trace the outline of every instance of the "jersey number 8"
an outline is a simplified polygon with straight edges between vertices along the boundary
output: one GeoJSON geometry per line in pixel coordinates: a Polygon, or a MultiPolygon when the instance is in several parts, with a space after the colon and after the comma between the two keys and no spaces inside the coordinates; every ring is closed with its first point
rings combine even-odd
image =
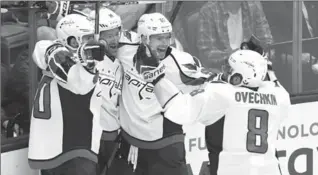
{"type": "Polygon", "coordinates": [[[268,136],[268,119],[269,115],[267,111],[263,110],[255,109],[250,109],[248,112],[248,126],[247,141],[247,145],[246,149],[250,152],[257,153],[266,153],[268,149],[268,144],[267,140],[268,136]]]}

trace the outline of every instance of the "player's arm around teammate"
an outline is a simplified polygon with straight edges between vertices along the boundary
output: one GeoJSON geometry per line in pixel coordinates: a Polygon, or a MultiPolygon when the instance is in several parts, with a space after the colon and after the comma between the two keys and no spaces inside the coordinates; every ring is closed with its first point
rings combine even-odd
{"type": "Polygon", "coordinates": [[[95,86],[94,77],[96,80],[96,62],[103,60],[103,54],[104,50],[101,44],[97,43],[91,41],[93,37],[93,29],[89,22],[85,17],[76,14],[72,14],[60,20],[57,26],[57,30],[58,39],[54,41],[47,40],[37,41],[33,54],[33,59],[37,66],[47,73],[49,72],[60,82],[62,86],[66,86],[73,92],[77,94],[85,94],[92,88],[95,86]],[[77,23],[84,23],[80,27],[76,27],[77,23]]]}
{"type": "MultiPolygon", "coordinates": [[[[218,77],[217,81],[213,81],[213,89],[211,84],[206,84],[203,88],[197,89],[189,93],[180,93],[180,91],[169,79],[166,74],[166,65],[162,62],[158,61],[151,53],[146,45],[142,45],[138,50],[139,55],[136,55],[136,59],[140,59],[140,64],[141,73],[145,79],[147,81],[155,85],[155,93],[159,102],[165,110],[165,113],[172,113],[166,116],[174,122],[181,124],[188,124],[199,120],[200,116],[204,116],[204,111],[205,104],[211,101],[213,105],[206,105],[213,108],[215,110],[208,110],[222,114],[227,107],[226,98],[222,96],[222,92],[226,91],[227,87],[232,84],[236,86],[234,80],[230,78],[230,74],[226,71],[234,70],[233,66],[231,67],[227,64],[225,70],[218,77]],[[168,107],[171,105],[175,107],[168,107]]],[[[267,76],[269,81],[279,84],[279,83],[272,68],[271,62],[267,61],[265,57],[254,51],[244,49],[246,50],[240,50],[230,56],[229,62],[238,62],[237,65],[242,64],[240,58],[236,55],[249,55],[245,59],[250,59],[251,55],[255,57],[260,57],[254,59],[259,59],[258,63],[264,77],[259,77],[262,73],[258,73],[259,76],[254,78],[260,79],[257,86],[261,86],[262,82],[265,80],[265,76],[267,76]],[[238,61],[234,60],[237,58],[238,61]]],[[[247,68],[238,67],[243,73],[247,68]]],[[[258,65],[257,62],[252,64],[258,65]]]]}
{"type": "MultiPolygon", "coordinates": [[[[182,126],[174,123],[163,117],[162,108],[158,102],[153,92],[153,85],[144,81],[139,73],[141,62],[134,59],[140,43],[135,42],[134,33],[130,32],[125,32],[126,44],[119,48],[118,57],[120,59],[124,69],[124,74],[122,96],[120,103],[120,119],[122,130],[122,136],[121,153],[124,158],[133,164],[137,174],[146,174],[150,175],[155,174],[177,175],[186,174],[187,170],[185,158],[184,137],[182,126]]],[[[180,53],[174,49],[170,48],[170,44],[172,27],[170,23],[162,14],[155,13],[145,14],[139,19],[137,32],[142,42],[149,46],[151,52],[156,55],[156,59],[171,62],[171,72],[176,83],[181,85],[183,82],[180,78],[180,70],[179,66],[169,53],[168,55],[167,49],[176,54],[180,53]]],[[[194,60],[190,64],[195,65],[194,60]]],[[[178,55],[181,61],[182,56],[178,55]]],[[[189,60],[186,59],[184,63],[189,60]]]]}
{"type": "MultiPolygon", "coordinates": [[[[219,156],[220,152],[216,151],[216,148],[211,152],[208,145],[209,152],[210,164],[212,174],[217,172],[222,175],[227,175],[230,173],[244,171],[244,174],[256,171],[265,175],[274,174],[279,174],[274,148],[275,148],[275,141],[281,119],[284,119],[287,115],[290,102],[289,95],[283,87],[281,87],[274,75],[274,72],[270,68],[267,61],[263,56],[256,52],[248,50],[239,50],[232,54],[228,60],[222,71],[221,82],[213,82],[208,84],[202,89],[195,90],[190,93],[182,94],[169,80],[165,79],[165,65],[156,61],[149,56],[148,60],[152,61],[152,67],[144,66],[149,68],[142,73],[145,79],[155,85],[154,90],[159,102],[164,108],[165,116],[174,122],[181,124],[199,122],[207,126],[211,126],[225,115],[225,121],[233,121],[233,117],[242,119],[243,132],[240,136],[244,141],[242,146],[233,147],[221,142],[220,147],[224,146],[224,150],[222,154],[223,161],[219,162],[219,156]],[[250,111],[267,111],[270,115],[271,119],[262,118],[262,120],[271,120],[270,127],[263,123],[266,128],[272,128],[268,130],[268,139],[262,135],[261,147],[266,149],[258,151],[259,148],[253,146],[258,143],[246,141],[245,125],[247,125],[245,119],[248,112],[248,118],[250,121],[250,111]],[[238,95],[242,93],[258,93],[255,97],[255,101],[239,99],[238,95]],[[271,94],[275,101],[268,101],[260,100],[259,96],[263,96],[265,94],[271,94]],[[243,169],[232,164],[240,157],[244,163],[242,163],[243,169]],[[233,113],[234,108],[241,111],[242,115],[237,115],[233,113]],[[267,73],[270,81],[264,81],[267,73]],[[262,160],[257,162],[251,160],[255,159],[262,160]],[[228,159],[232,155],[234,161],[228,159]],[[229,166],[233,166],[232,171],[229,166]],[[237,156],[238,153],[243,156],[237,156]],[[274,104],[275,107],[269,106],[274,104]]],[[[207,144],[214,141],[213,137],[216,133],[207,132],[207,144]],[[209,135],[213,136],[208,138],[209,135]]],[[[247,140],[255,139],[249,134],[247,140]]],[[[242,130],[239,124],[235,129],[242,130]]],[[[257,112],[257,116],[261,115],[257,112]]],[[[248,124],[249,129],[251,124],[248,124]]]]}
{"type": "Polygon", "coordinates": [[[96,63],[102,60],[104,55],[104,46],[96,42],[91,41],[94,32],[90,22],[85,17],[73,14],[67,16],[59,21],[57,31],[58,41],[54,42],[50,41],[41,41],[36,44],[33,56],[34,62],[45,72],[41,80],[35,97],[31,120],[29,146],[29,163],[32,169],[41,169],[42,173],[51,173],[71,175],[73,174],[84,175],[94,175],[98,173],[97,162],[97,158],[102,130],[100,126],[100,113],[101,105],[100,90],[97,82],[98,78],[98,73],[96,70],[96,63]]]}
{"type": "MultiPolygon", "coordinates": [[[[178,50],[171,46],[172,41],[174,38],[172,37],[173,31],[171,24],[165,16],[159,13],[155,13],[151,14],[145,14],[140,17],[138,24],[138,33],[141,37],[141,42],[148,47],[149,50],[155,58],[159,61],[164,63],[166,67],[165,73],[167,78],[171,81],[183,92],[190,92],[194,89],[198,88],[198,86],[202,85],[210,75],[212,74],[204,70],[200,62],[195,56],[193,56],[186,52],[178,50]],[[162,28],[162,32],[161,30],[157,28],[162,28]]],[[[140,63],[136,61],[136,68],[140,73],[140,63]]]]}

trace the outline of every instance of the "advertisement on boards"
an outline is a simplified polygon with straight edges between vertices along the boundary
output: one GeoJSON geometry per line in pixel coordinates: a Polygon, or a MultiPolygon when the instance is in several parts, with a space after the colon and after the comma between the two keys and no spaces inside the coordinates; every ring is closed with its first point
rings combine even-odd
{"type": "Polygon", "coordinates": [[[292,107],[289,112],[289,118],[285,121],[278,134],[278,155],[282,172],[283,175],[318,175],[318,109],[318,102],[314,102],[310,103],[304,103],[292,105],[292,107]]]}
{"type": "MultiPolygon", "coordinates": [[[[280,129],[277,137],[278,141],[277,149],[282,175],[318,175],[318,106],[318,102],[313,102],[309,103],[293,104],[289,112],[289,118],[285,120],[280,129]]],[[[205,175],[209,173],[208,164],[208,152],[206,147],[204,133],[205,135],[205,128],[202,124],[198,124],[191,126],[183,126],[186,133],[186,138],[185,143],[187,154],[186,156],[189,170],[191,175],[205,175]]]]}

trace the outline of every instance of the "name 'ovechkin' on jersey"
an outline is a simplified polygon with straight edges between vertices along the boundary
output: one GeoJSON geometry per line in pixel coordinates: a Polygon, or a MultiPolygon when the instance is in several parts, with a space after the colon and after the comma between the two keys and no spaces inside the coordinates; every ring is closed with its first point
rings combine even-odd
{"type": "Polygon", "coordinates": [[[172,82],[164,78],[157,83],[154,90],[157,97],[162,99],[166,98],[168,100],[160,100],[165,108],[165,117],[174,122],[182,125],[187,124],[192,124],[198,122],[206,126],[205,131],[205,137],[207,150],[209,151],[210,169],[211,174],[225,175],[234,174],[238,172],[242,174],[279,175],[278,163],[275,154],[276,150],[275,145],[280,124],[284,120],[288,117],[288,110],[290,106],[290,98],[288,93],[282,86],[270,81],[266,81],[257,89],[233,86],[225,82],[220,81],[207,83],[205,87],[185,94],[179,92],[175,86],[171,86],[172,82]],[[168,99],[164,94],[177,94],[168,99]],[[249,173],[255,171],[257,173],[249,173]]]}
{"type": "Polygon", "coordinates": [[[277,105],[277,103],[276,96],[273,94],[266,94],[254,92],[236,92],[235,95],[235,99],[237,102],[241,102],[255,104],[263,104],[268,105],[266,104],[273,105],[277,105]]]}

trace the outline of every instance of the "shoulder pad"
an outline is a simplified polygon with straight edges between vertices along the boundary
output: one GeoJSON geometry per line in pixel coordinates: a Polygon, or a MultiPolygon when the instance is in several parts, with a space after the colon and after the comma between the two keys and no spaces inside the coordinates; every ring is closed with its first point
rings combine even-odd
{"type": "Polygon", "coordinates": [[[34,62],[39,68],[43,70],[47,69],[47,65],[45,57],[46,57],[46,53],[47,49],[54,45],[54,42],[50,40],[42,40],[37,42],[36,42],[32,56],[34,62]]]}
{"type": "Polygon", "coordinates": [[[169,48],[171,48],[170,51],[170,55],[174,57],[175,58],[177,62],[184,63],[188,63],[197,65],[196,64],[196,62],[195,62],[193,57],[189,53],[182,51],[176,49],[172,47],[169,48]]]}
{"type": "MultiPolygon", "coordinates": [[[[183,71],[188,71],[193,72],[191,71],[195,72],[199,71],[200,67],[194,59],[189,53],[177,50],[178,49],[172,49],[170,55],[174,58],[176,62],[180,67],[183,71]]],[[[201,74],[201,71],[200,72],[201,74]]]]}

